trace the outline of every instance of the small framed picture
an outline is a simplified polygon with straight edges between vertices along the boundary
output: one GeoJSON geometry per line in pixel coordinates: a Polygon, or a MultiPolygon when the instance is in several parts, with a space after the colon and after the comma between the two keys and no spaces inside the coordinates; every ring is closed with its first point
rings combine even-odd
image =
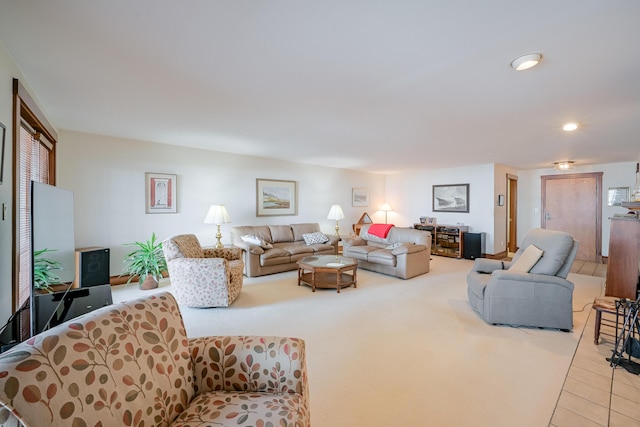
{"type": "Polygon", "coordinates": [[[627,202],[629,199],[629,187],[609,187],[607,198],[607,206],[621,206],[621,202],[627,202]]]}
{"type": "Polygon", "coordinates": [[[177,176],[173,174],[149,173],[145,173],[146,183],[146,214],[165,213],[177,213],[176,201],[177,191],[177,176]]]}
{"type": "Polygon", "coordinates": [[[367,207],[369,204],[369,188],[352,188],[352,207],[367,207]]]}

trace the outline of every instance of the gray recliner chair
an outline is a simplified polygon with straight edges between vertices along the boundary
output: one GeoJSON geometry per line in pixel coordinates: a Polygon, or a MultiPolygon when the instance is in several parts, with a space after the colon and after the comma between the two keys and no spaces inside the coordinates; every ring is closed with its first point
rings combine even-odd
{"type": "MultiPolygon", "coordinates": [[[[577,253],[578,244],[569,233],[543,229],[533,229],[526,236],[511,262],[480,258],[475,260],[474,266],[467,276],[467,292],[470,305],[487,323],[548,328],[557,328],[569,332],[573,326],[572,303],[574,284],[566,279],[577,253]],[[516,271],[515,264],[531,244],[542,251],[542,255],[527,272],[516,271]]],[[[521,262],[531,253],[529,250],[521,262]]]]}

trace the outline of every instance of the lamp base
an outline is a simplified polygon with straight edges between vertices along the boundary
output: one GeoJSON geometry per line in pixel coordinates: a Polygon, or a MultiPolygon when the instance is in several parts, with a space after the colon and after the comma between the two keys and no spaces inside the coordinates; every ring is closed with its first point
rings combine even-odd
{"type": "Polygon", "coordinates": [[[220,229],[220,224],[217,224],[217,231],[216,236],[217,242],[215,246],[215,248],[220,249],[218,248],[223,248],[224,246],[221,242],[221,237],[222,237],[220,229]]]}

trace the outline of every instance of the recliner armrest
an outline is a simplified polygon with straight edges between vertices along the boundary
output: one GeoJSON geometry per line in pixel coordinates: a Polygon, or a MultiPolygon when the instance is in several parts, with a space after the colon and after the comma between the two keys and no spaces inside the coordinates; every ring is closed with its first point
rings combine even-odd
{"type": "MultiPolygon", "coordinates": [[[[573,283],[561,277],[546,275],[503,270],[504,271],[494,271],[492,274],[491,282],[498,283],[502,281],[510,281],[509,286],[512,286],[512,283],[518,282],[521,284],[533,283],[540,284],[548,284],[557,285],[572,291],[574,287],[573,283]]],[[[517,287],[518,283],[515,284],[517,287]]]]}
{"type": "Polygon", "coordinates": [[[484,258],[476,258],[473,266],[471,271],[474,272],[486,273],[489,274],[497,270],[504,270],[508,269],[511,263],[510,262],[484,258]]]}

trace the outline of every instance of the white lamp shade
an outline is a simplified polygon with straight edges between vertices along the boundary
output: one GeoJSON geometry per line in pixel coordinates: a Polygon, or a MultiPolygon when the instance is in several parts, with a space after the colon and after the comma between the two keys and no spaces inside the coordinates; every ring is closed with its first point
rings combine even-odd
{"type": "Polygon", "coordinates": [[[343,211],[340,205],[335,204],[331,206],[327,219],[334,220],[341,220],[345,218],[343,211]]]}
{"type": "Polygon", "coordinates": [[[230,223],[230,217],[226,208],[224,205],[211,205],[204,220],[204,224],[221,224],[230,223]]]}
{"type": "Polygon", "coordinates": [[[392,209],[388,203],[384,203],[386,204],[383,204],[380,210],[385,211],[392,211],[392,209]]]}

